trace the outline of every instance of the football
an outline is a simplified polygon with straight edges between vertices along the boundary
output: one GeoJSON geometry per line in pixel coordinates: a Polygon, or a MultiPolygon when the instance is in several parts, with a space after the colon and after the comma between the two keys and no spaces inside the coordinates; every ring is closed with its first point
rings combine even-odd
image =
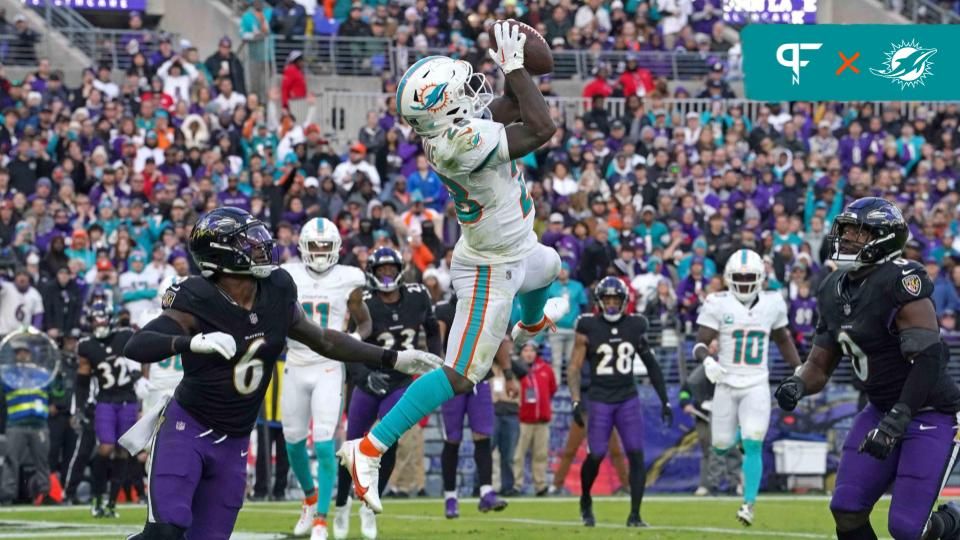
{"type": "Polygon", "coordinates": [[[507,21],[520,27],[520,31],[528,36],[524,48],[524,66],[531,75],[544,75],[552,72],[554,68],[554,60],[549,46],[546,41],[538,31],[532,27],[524,23],[511,19],[507,21]]]}

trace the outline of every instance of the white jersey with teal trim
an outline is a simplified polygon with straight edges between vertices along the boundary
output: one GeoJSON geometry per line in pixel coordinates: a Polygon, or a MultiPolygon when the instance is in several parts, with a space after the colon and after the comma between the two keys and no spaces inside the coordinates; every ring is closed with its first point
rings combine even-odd
{"type": "MultiPolygon", "coordinates": [[[[301,262],[284,263],[281,267],[290,274],[297,286],[299,301],[306,315],[322,327],[344,331],[349,317],[347,303],[350,294],[354,289],[364,287],[366,283],[366,275],[359,268],[336,264],[323,273],[316,273],[301,262]]],[[[316,353],[303,344],[289,339],[286,360],[288,365],[311,365],[332,361],[316,353]]]]}
{"type": "Polygon", "coordinates": [[[732,293],[725,291],[708,295],[697,319],[697,324],[719,331],[718,361],[727,371],[722,382],[732,387],[743,388],[759,384],[768,384],[768,365],[769,339],[771,331],[788,326],[787,307],[781,294],[774,291],[761,291],[754,305],[749,308],[734,297],[732,293]]]}
{"type": "MultiPolygon", "coordinates": [[[[155,390],[162,391],[171,391],[176,388],[183,376],[183,369],[180,355],[178,354],[167,358],[159,362],[150,364],[148,377],[151,384],[155,390]]],[[[143,328],[151,321],[162,313],[162,310],[149,310],[142,312],[135,322],[139,328],[143,328]]],[[[174,284],[179,282],[187,278],[180,278],[174,284]]]]}
{"type": "Polygon", "coordinates": [[[538,243],[533,228],[534,204],[527,192],[524,176],[509,155],[505,127],[500,123],[483,119],[471,119],[459,122],[439,135],[425,140],[423,144],[427,158],[447,188],[456,205],[456,211],[463,233],[455,248],[454,257],[466,264],[485,265],[516,261],[525,258],[538,243]]]}

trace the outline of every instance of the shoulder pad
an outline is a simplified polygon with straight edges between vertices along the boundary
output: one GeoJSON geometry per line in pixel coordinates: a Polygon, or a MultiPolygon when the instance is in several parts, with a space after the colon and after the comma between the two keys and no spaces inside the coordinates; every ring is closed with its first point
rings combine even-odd
{"type": "Polygon", "coordinates": [[[642,326],[644,333],[649,327],[649,322],[647,318],[643,314],[635,313],[636,314],[631,314],[627,316],[630,320],[634,321],[642,326]]]}
{"type": "Polygon", "coordinates": [[[585,327],[591,324],[595,320],[592,313],[582,313],[577,319],[574,326],[576,331],[579,332],[581,331],[581,326],[585,327]]]}
{"type": "Polygon", "coordinates": [[[926,271],[925,267],[916,262],[910,261],[909,264],[896,266],[897,273],[890,278],[893,283],[893,290],[894,296],[898,305],[902,305],[918,299],[930,297],[933,292],[934,285],[926,271]]]}
{"type": "Polygon", "coordinates": [[[364,301],[368,301],[374,297],[373,292],[369,290],[364,290],[362,297],[364,301]]]}
{"type": "Polygon", "coordinates": [[[292,277],[288,271],[282,268],[276,268],[271,273],[268,279],[271,284],[285,290],[292,290],[296,295],[296,285],[292,277]]]}

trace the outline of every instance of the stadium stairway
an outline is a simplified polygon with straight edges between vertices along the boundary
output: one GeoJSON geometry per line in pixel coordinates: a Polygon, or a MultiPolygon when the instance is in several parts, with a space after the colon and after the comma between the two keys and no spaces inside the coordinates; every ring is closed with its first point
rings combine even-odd
{"type": "MultiPolygon", "coordinates": [[[[37,58],[49,58],[53,68],[62,70],[68,84],[76,84],[80,81],[83,68],[92,65],[92,60],[84,53],[73,46],[68,38],[55,29],[49,27],[43,17],[36,12],[26,7],[21,0],[0,0],[0,8],[6,9],[6,18],[12,24],[16,17],[21,15],[25,17],[29,28],[38,34],[39,38],[35,48],[37,58]]],[[[18,79],[29,73],[36,71],[35,66],[17,66],[8,61],[5,65],[6,75],[9,79],[18,79]]]]}

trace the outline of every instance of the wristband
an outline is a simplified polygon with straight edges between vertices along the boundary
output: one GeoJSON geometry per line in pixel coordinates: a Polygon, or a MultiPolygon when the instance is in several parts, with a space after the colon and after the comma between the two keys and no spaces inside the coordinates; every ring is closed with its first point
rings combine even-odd
{"type": "Polygon", "coordinates": [[[397,351],[390,349],[384,349],[380,359],[380,365],[376,368],[383,368],[394,369],[398,356],[397,351]]]}

